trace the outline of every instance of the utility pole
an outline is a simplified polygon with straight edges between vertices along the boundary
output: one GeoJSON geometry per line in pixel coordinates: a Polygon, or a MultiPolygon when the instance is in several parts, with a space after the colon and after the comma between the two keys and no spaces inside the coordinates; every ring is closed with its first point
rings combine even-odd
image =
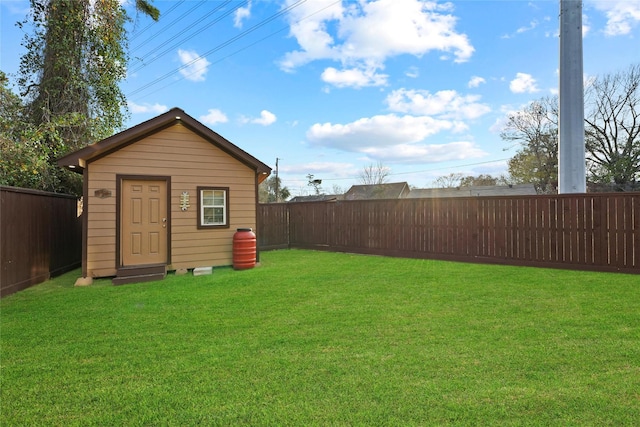
{"type": "Polygon", "coordinates": [[[558,173],[559,183],[558,190],[559,194],[572,193],[586,193],[586,173],[584,119],[583,55],[582,32],[582,0],[560,0],[559,99],[559,112],[558,173]]]}
{"type": "Polygon", "coordinates": [[[279,180],[278,176],[279,160],[281,159],[277,158],[276,159],[275,181],[275,202],[278,203],[279,201],[279,180]]]}

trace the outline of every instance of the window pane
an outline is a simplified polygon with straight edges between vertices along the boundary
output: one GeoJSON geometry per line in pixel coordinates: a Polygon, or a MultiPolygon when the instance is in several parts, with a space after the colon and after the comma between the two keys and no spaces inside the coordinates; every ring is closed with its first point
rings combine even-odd
{"type": "Polygon", "coordinates": [[[203,225],[210,225],[214,224],[214,208],[209,208],[205,207],[203,210],[203,225]]]}
{"type": "Polygon", "coordinates": [[[213,208],[214,214],[214,222],[217,224],[223,224],[224,222],[224,208],[220,208],[216,207],[217,208],[213,208]]]}
{"type": "Polygon", "coordinates": [[[202,194],[202,202],[204,206],[209,206],[213,205],[214,201],[214,191],[206,190],[204,190],[202,194]]]}
{"type": "Polygon", "coordinates": [[[227,190],[211,189],[200,189],[200,225],[205,226],[227,226],[227,190]]]}
{"type": "Polygon", "coordinates": [[[224,191],[216,191],[213,198],[213,204],[217,206],[223,206],[225,203],[224,191]]]}

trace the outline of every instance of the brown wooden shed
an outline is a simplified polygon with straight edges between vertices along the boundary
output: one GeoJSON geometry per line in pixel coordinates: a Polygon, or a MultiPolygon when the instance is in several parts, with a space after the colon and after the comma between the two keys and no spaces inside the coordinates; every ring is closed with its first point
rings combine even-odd
{"type": "Polygon", "coordinates": [[[58,160],[59,165],[83,174],[83,193],[84,207],[82,273],[85,278],[116,276],[113,283],[123,283],[155,278],[169,270],[231,265],[233,260],[233,236],[237,228],[256,228],[256,211],[258,200],[258,184],[268,177],[272,169],[179,109],[175,108],[166,113],[68,155],[58,160]]]}

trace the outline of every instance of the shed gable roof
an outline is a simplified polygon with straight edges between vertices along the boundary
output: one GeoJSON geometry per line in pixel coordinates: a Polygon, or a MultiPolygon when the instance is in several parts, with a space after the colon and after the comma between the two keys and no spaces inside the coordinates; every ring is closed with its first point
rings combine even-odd
{"type": "Polygon", "coordinates": [[[250,168],[255,170],[258,175],[259,183],[267,178],[271,171],[271,168],[235,145],[220,135],[187,114],[181,108],[173,108],[167,112],[119,133],[64,156],[57,161],[59,166],[65,167],[80,173],[90,162],[108,155],[126,146],[141,140],[160,131],[179,123],[200,136],[250,168]]]}

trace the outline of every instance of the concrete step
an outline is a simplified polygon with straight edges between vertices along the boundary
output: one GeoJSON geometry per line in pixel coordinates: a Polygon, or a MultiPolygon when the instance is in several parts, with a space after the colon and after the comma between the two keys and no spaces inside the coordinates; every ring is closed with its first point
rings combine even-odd
{"type": "Polygon", "coordinates": [[[112,283],[115,285],[146,282],[150,281],[163,280],[166,276],[166,265],[153,265],[151,266],[141,266],[125,267],[118,269],[116,277],[112,279],[112,283]]]}

